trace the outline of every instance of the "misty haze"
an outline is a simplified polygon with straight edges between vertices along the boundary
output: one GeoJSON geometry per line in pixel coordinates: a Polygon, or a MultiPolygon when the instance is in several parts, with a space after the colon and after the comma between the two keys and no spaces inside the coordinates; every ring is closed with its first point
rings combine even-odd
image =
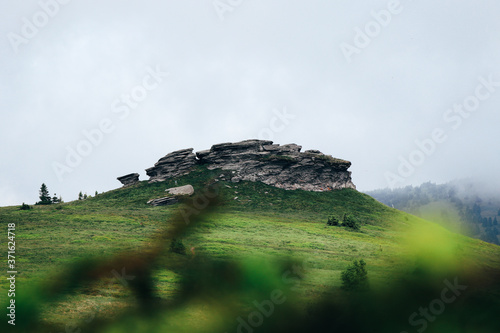
{"type": "Polygon", "coordinates": [[[6,310],[0,325],[2,332],[339,332],[499,332],[500,293],[500,187],[498,146],[500,115],[500,4],[488,0],[445,2],[390,0],[368,2],[275,0],[117,1],[32,0],[0,3],[0,112],[0,222],[4,231],[0,239],[6,266],[2,275],[0,302],[6,310]]]}

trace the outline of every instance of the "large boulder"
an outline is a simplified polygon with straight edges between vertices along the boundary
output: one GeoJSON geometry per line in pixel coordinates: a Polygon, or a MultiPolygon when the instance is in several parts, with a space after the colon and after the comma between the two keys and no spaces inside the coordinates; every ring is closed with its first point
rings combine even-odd
{"type": "Polygon", "coordinates": [[[194,189],[192,185],[184,185],[186,186],[182,186],[170,188],[165,190],[167,192],[172,195],[177,196],[189,196],[193,194],[194,193],[194,189]]]}
{"type": "Polygon", "coordinates": [[[133,185],[139,182],[139,174],[137,173],[131,173],[117,178],[123,185],[125,187],[133,185]]]}

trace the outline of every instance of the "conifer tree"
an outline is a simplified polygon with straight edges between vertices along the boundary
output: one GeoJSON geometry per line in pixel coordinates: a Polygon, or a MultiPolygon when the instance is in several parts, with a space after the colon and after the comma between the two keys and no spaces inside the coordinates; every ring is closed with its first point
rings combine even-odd
{"type": "Polygon", "coordinates": [[[52,198],[51,198],[48,190],[46,185],[43,182],[39,191],[39,197],[40,201],[35,204],[45,205],[52,204],[52,198]]]}

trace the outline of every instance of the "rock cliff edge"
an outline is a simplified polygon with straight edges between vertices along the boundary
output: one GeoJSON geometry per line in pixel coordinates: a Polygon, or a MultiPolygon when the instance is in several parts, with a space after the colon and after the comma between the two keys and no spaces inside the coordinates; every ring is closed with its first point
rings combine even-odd
{"type": "Polygon", "coordinates": [[[146,170],[151,182],[157,182],[187,174],[196,166],[203,165],[210,169],[231,170],[233,175],[232,181],[238,181],[242,180],[258,182],[289,190],[300,189],[311,191],[325,191],[346,188],[356,188],[351,179],[351,173],[348,169],[352,163],[348,161],[336,158],[324,154],[317,150],[308,150],[301,153],[301,146],[294,144],[279,145],[267,140],[247,140],[242,142],[232,143],[224,143],[213,145],[210,149],[194,153],[192,148],[175,151],[161,158],[154,166],[146,170]]]}

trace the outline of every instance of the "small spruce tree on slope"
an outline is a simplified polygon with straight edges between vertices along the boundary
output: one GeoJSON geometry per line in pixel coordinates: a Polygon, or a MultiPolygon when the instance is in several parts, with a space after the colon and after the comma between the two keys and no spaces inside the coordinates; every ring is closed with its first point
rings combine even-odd
{"type": "Polygon", "coordinates": [[[43,182],[39,191],[39,197],[40,201],[35,204],[42,205],[48,205],[53,203],[46,185],[43,182]]]}

